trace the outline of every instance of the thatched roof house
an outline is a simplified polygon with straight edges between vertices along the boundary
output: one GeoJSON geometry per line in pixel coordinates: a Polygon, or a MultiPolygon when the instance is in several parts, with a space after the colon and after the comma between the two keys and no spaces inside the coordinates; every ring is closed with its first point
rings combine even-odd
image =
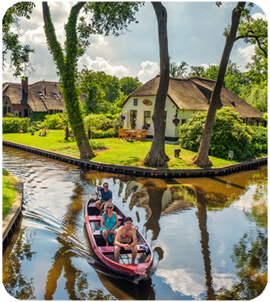
{"type": "MultiPolygon", "coordinates": [[[[41,81],[28,85],[28,78],[24,78],[22,81],[22,84],[8,83],[4,84],[2,88],[3,117],[9,112],[19,117],[31,117],[32,120],[42,119],[46,114],[51,114],[59,112],[63,112],[65,109],[65,104],[63,101],[63,97],[58,82],[41,81]]],[[[86,95],[81,95],[81,101],[84,102],[86,95]]]]}
{"type": "MultiPolygon", "coordinates": [[[[197,77],[190,77],[188,78],[170,78],[165,109],[166,131],[166,137],[169,139],[178,137],[178,129],[172,125],[172,120],[177,117],[180,121],[180,124],[186,123],[192,114],[194,114],[200,111],[207,111],[209,105],[212,92],[215,84],[214,80],[197,77]]],[[[160,77],[157,76],[133,92],[122,105],[123,113],[126,117],[125,122],[125,126],[139,128],[146,125],[148,129],[148,134],[149,136],[153,135],[153,127],[151,124],[151,116],[154,108],[155,98],[159,87],[160,77]]],[[[259,125],[262,121],[263,113],[253,107],[223,86],[220,97],[219,108],[223,107],[232,107],[235,111],[239,113],[239,117],[242,118],[245,123],[250,124],[259,125]]]]}

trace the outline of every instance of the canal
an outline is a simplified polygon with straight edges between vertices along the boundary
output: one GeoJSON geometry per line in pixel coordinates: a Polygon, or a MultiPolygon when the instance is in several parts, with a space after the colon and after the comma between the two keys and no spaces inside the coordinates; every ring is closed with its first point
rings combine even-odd
{"type": "Polygon", "coordinates": [[[17,299],[58,300],[131,300],[201,300],[222,298],[251,299],[259,295],[263,290],[267,282],[267,225],[268,195],[267,166],[263,166],[256,170],[243,172],[224,177],[192,179],[175,179],[167,180],[135,177],[91,171],[45,158],[4,146],[2,156],[3,167],[24,181],[24,207],[21,222],[3,254],[3,284],[8,293],[17,299]],[[91,248],[84,226],[84,206],[90,194],[96,192],[96,185],[100,185],[106,181],[113,193],[113,201],[125,214],[130,216],[149,241],[154,251],[154,265],[147,279],[136,285],[124,279],[107,269],[98,259],[91,248]]]}

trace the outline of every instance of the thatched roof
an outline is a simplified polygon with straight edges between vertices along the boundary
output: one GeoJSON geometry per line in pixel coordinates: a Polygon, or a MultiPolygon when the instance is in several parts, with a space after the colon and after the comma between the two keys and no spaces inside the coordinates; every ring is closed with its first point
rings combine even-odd
{"type": "MultiPolygon", "coordinates": [[[[211,94],[215,84],[214,80],[197,77],[192,77],[188,78],[170,78],[168,92],[168,96],[176,106],[178,109],[195,110],[200,110],[204,111],[208,110],[211,94]]],[[[219,107],[232,107],[238,113],[240,118],[263,118],[263,113],[253,107],[223,86],[221,93],[219,107]]],[[[144,96],[146,97],[156,95],[159,87],[160,78],[158,75],[133,92],[127,99],[122,106],[123,107],[130,97],[144,96]]]]}
{"type": "MultiPolygon", "coordinates": [[[[65,104],[63,101],[63,97],[61,91],[59,87],[59,83],[55,82],[44,81],[41,81],[28,85],[28,93],[27,104],[29,105],[33,112],[46,112],[49,110],[65,110],[65,104]]],[[[22,96],[23,86],[22,84],[6,83],[3,87],[3,97],[8,96],[12,105],[17,105],[22,104],[22,96]]],[[[86,96],[81,94],[81,101],[84,102],[86,96]]]]}

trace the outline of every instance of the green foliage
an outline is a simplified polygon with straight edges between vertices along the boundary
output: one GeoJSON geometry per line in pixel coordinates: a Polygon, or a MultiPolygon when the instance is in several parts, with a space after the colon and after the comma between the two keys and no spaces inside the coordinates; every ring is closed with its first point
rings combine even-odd
{"type": "Polygon", "coordinates": [[[2,220],[6,216],[11,208],[13,203],[14,203],[16,196],[17,188],[16,190],[16,185],[17,183],[15,179],[10,177],[9,178],[9,173],[8,171],[3,169],[2,176],[3,174],[2,181],[2,220]]]}
{"type": "MultiPolygon", "coordinates": [[[[243,159],[265,151],[265,138],[267,134],[262,130],[255,130],[259,132],[254,132],[250,127],[245,125],[232,108],[223,107],[223,108],[217,111],[214,124],[209,153],[211,156],[215,156],[221,158],[227,158],[229,149],[230,150],[234,151],[234,158],[239,159],[243,159]],[[264,136],[260,141],[259,136],[263,133],[264,136]]],[[[201,112],[192,116],[188,123],[181,126],[179,136],[180,137],[179,142],[182,147],[192,151],[198,151],[202,137],[202,125],[205,124],[206,116],[207,112],[201,112]]]]}
{"type": "Polygon", "coordinates": [[[133,92],[137,89],[142,86],[142,84],[139,80],[138,77],[133,78],[131,77],[124,77],[119,80],[120,88],[121,91],[123,95],[127,96],[133,92]]]}
{"type": "Polygon", "coordinates": [[[90,127],[92,131],[101,130],[105,131],[106,130],[113,127],[113,120],[109,118],[104,115],[100,114],[90,114],[84,118],[85,125],[87,125],[87,127],[90,127]]]}
{"type": "Polygon", "coordinates": [[[78,80],[78,87],[80,90],[80,92],[86,94],[87,96],[84,103],[84,108],[87,115],[91,113],[97,114],[110,112],[112,114],[120,113],[121,111],[120,107],[122,103],[127,97],[122,94],[127,95],[134,91],[142,85],[137,78],[125,77],[120,80],[117,77],[109,75],[103,72],[95,72],[86,68],[85,68],[79,73],[78,80]]]}
{"type": "Polygon", "coordinates": [[[2,118],[2,121],[3,133],[19,133],[20,131],[27,132],[27,131],[29,127],[30,119],[28,118],[14,118],[11,117],[7,118],[2,118]]]}
{"type": "Polygon", "coordinates": [[[187,69],[188,64],[184,61],[182,61],[179,66],[174,62],[170,63],[169,68],[170,69],[169,72],[171,77],[185,78],[187,71],[188,67],[187,69]]]}
{"type": "Polygon", "coordinates": [[[91,137],[94,138],[104,138],[117,137],[118,135],[118,130],[121,126],[121,120],[120,115],[114,115],[107,113],[109,114],[91,114],[87,116],[84,118],[84,122],[86,126],[86,128],[90,128],[92,132],[91,137]]]}
{"type": "Polygon", "coordinates": [[[263,153],[266,154],[268,153],[268,132],[267,128],[263,127],[253,126],[249,126],[249,127],[252,131],[251,136],[252,134],[252,144],[254,148],[254,152],[256,155],[259,154],[263,153]]]}
{"type": "Polygon", "coordinates": [[[92,138],[108,138],[117,137],[118,135],[118,131],[116,129],[112,128],[104,131],[100,130],[97,130],[92,133],[92,138]]]}
{"type": "Polygon", "coordinates": [[[47,112],[32,112],[30,116],[31,121],[40,122],[38,121],[43,121],[45,117],[47,114],[47,112]]]}
{"type": "Polygon", "coordinates": [[[250,85],[243,89],[242,90],[242,94],[239,96],[242,98],[248,103],[254,107],[262,112],[267,112],[268,110],[268,95],[267,80],[257,85],[254,84],[250,85]]]}
{"type": "Polygon", "coordinates": [[[90,144],[92,149],[95,150],[100,149],[104,149],[106,148],[105,143],[105,142],[98,140],[90,140],[90,144]]]}
{"type": "Polygon", "coordinates": [[[63,126],[63,121],[61,117],[61,114],[53,114],[51,115],[46,115],[44,121],[43,125],[47,127],[49,128],[47,129],[59,129],[59,126],[63,126]]]}
{"type": "Polygon", "coordinates": [[[11,27],[14,24],[18,23],[20,17],[30,19],[30,15],[32,12],[32,10],[35,6],[34,2],[18,2],[9,8],[6,12],[2,20],[2,42],[4,46],[2,49],[2,66],[6,67],[5,63],[7,54],[10,54],[9,58],[11,62],[10,65],[14,70],[13,76],[17,77],[27,70],[30,66],[32,70],[30,62],[30,54],[35,51],[28,46],[30,45],[21,45],[19,39],[19,33],[12,32],[11,27]]]}

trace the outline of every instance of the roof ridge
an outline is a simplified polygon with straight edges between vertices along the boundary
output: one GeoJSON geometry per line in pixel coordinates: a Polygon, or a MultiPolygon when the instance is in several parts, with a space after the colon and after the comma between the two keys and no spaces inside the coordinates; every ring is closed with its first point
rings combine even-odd
{"type": "Polygon", "coordinates": [[[34,83],[27,85],[30,86],[41,83],[47,83],[60,84],[60,82],[54,81],[45,81],[39,80],[41,81],[38,81],[34,83]]]}
{"type": "Polygon", "coordinates": [[[202,77],[196,76],[191,76],[189,77],[183,78],[173,77],[169,77],[170,79],[175,80],[182,81],[186,81],[194,79],[204,80],[212,82],[215,82],[215,80],[202,77]]]}

